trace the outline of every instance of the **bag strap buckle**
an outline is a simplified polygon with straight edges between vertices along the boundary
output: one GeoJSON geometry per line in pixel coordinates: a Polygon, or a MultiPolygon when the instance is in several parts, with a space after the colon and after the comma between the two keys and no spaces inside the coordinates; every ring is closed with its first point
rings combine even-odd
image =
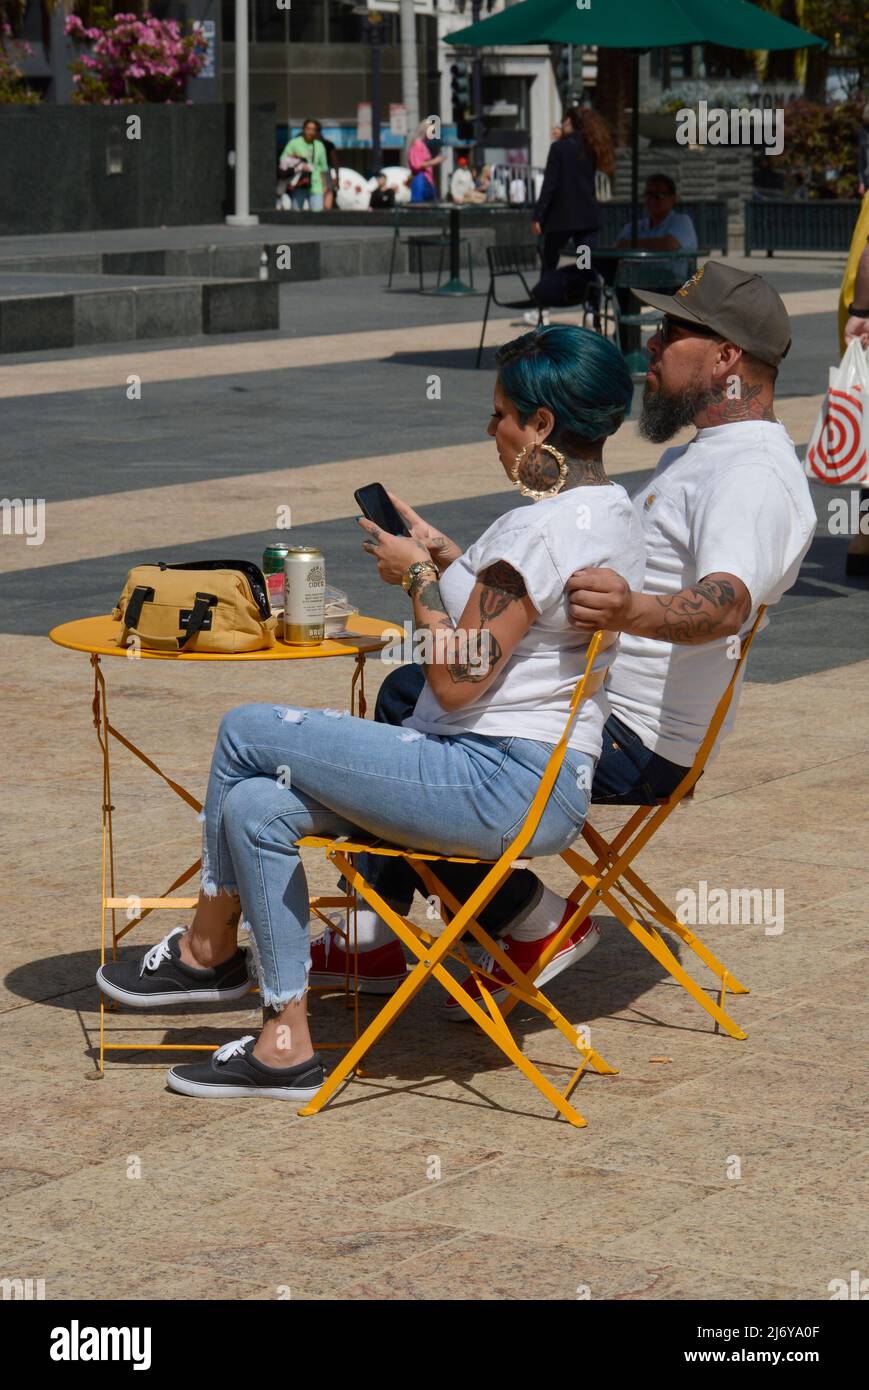
{"type": "Polygon", "coordinates": [[[186,635],[177,639],[179,650],[183,648],[202,628],[209,608],[216,607],[218,600],[217,595],[198,591],[195,595],[195,603],[190,613],[186,626],[186,635]]]}
{"type": "Polygon", "coordinates": [[[128,601],[123,621],[126,627],[133,629],[137,627],[141,619],[142,608],[144,603],[154,601],[155,593],[153,586],[138,585],[132,592],[128,601]]]}

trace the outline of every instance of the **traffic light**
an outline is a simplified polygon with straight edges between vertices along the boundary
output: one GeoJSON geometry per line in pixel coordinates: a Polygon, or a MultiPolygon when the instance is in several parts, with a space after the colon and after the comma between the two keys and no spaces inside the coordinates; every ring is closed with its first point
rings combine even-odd
{"type": "Polygon", "coordinates": [[[451,92],[453,120],[456,125],[458,138],[462,140],[473,139],[473,122],[469,118],[472,104],[471,91],[471,73],[469,63],[461,60],[451,65],[451,92]]]}
{"type": "Polygon", "coordinates": [[[453,114],[454,121],[458,122],[464,119],[471,105],[471,83],[469,65],[464,61],[459,61],[451,65],[451,90],[453,114]]]}
{"type": "Polygon", "coordinates": [[[573,79],[572,62],[572,48],[568,45],[560,45],[556,62],[556,82],[559,95],[564,105],[569,105],[572,98],[573,79]]]}

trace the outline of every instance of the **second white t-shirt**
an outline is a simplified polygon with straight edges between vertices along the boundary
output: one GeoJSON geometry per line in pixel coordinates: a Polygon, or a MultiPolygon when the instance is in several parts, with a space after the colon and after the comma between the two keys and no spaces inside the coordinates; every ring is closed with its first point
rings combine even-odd
{"type": "MultiPolygon", "coordinates": [[[[791,438],[779,422],[748,421],[701,429],[689,444],[665,451],[650,481],[633,500],[645,532],[646,568],[642,589],[648,594],[670,596],[713,573],[728,573],[742,580],[751,595],[752,610],[739,635],[746,635],[761,604],[774,605],[792,585],[814,534],[817,519],[806,479],[791,438]]],[[[623,633],[606,688],[612,712],[639,735],[645,747],[679,765],[690,766],[733,670],[734,641],[725,637],[701,644],[678,644],[623,633]]],[[[717,742],[728,732],[735,716],[738,691],[717,742]]]]}
{"type": "MultiPolygon", "coordinates": [[[[489,737],[518,737],[553,744],[561,737],[567,719],[571,698],[583,666],[590,635],[569,626],[564,586],[575,569],[586,567],[608,567],[620,573],[633,589],[641,588],[645,561],[642,527],[625,490],[617,484],[601,486],[581,486],[506,513],[444,571],[438,584],[450,619],[456,624],[464,611],[479,573],[497,561],[505,561],[523,577],[528,595],[539,613],[492,684],[475,701],[454,712],[444,711],[427,683],[404,726],[424,733],[449,736],[468,731],[489,737]]],[[[582,702],[569,739],[569,747],[597,757],[600,753],[606,705],[602,690],[582,702]]],[[[606,669],[617,649],[615,645],[599,655],[593,670],[606,669]]]]}

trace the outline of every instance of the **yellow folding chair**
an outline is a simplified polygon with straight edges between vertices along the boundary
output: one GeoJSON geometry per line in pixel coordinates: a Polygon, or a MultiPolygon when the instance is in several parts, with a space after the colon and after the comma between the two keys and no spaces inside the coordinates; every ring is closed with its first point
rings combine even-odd
{"type": "MultiPolygon", "coordinates": [[[[672,794],[653,805],[640,806],[610,842],[586,821],[581,834],[595,857],[589,861],[570,848],[562,852],[561,857],[577,874],[577,884],[568,897],[577,909],[540,956],[531,975],[536,979],[575,927],[594,906],[604,904],[668,972],[731,1037],[742,1040],[748,1036],[723,1009],[727,994],[740,995],[750,992],[672,912],[630,865],[679,804],[692,794],[724,722],[751,645],[766,608],[762,604],[749,634],[741,644],[740,654],[690,769],[672,794]],[[720,985],[717,1002],[687,973],[656,927],[663,927],[678,937],[716,975],[720,985]]],[[[503,1010],[505,1019],[517,1001],[507,998],[503,1010]]]]}
{"type": "Polygon", "coordinates": [[[565,728],[550,757],[521,829],[498,861],[481,861],[472,857],[440,855],[359,838],[334,839],[309,835],[298,841],[302,848],[322,848],[353,889],[385,920],[418,963],[327,1078],[315,1097],[299,1113],[305,1116],[317,1114],[357,1067],[367,1052],[385,1033],[429,978],[433,977],[569,1123],[581,1127],[587,1123],[568,1098],[587,1066],[600,1075],[618,1073],[586,1042],[583,1029],[574,1027],[532,983],[539,971],[524,975],[478,922],[477,914],[487,905],[532,840],[559,772],[580,702],[601,686],[606,672],[591,671],[598,653],[616,639],[617,634],[596,632],[589,644],[584,672],[575,687],[565,728]],[[511,1034],[486,982],[493,983],[491,972],[472,962],[460,942],[467,931],[507,974],[508,1002],[522,1002],[540,1011],[583,1059],[560,1092],[525,1055],[511,1034]],[[449,912],[442,914],[444,929],[436,935],[397,914],[365,879],[356,866],[356,855],[363,853],[409,860],[432,894],[438,896],[449,912]],[[437,879],[431,865],[441,862],[490,863],[488,874],[463,905],[437,879]],[[480,1007],[444,967],[446,959],[457,960],[475,976],[485,1008],[480,1007]]]}

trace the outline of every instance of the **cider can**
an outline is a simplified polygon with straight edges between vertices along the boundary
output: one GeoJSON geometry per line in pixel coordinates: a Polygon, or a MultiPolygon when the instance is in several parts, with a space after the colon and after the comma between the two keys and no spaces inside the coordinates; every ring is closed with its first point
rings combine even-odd
{"type": "Polygon", "coordinates": [[[310,546],[290,546],[284,561],[284,640],[291,645],[323,642],[325,633],[325,565],[323,555],[318,548],[310,546]]]}

